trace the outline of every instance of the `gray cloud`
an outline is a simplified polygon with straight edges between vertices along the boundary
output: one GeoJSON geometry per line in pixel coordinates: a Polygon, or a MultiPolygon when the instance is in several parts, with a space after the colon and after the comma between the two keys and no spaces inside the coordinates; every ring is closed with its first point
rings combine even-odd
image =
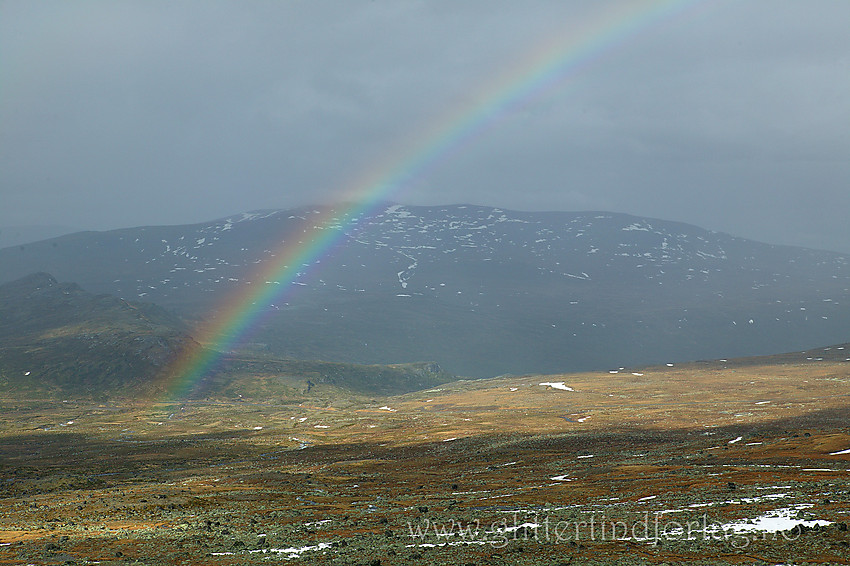
{"type": "MultiPolygon", "coordinates": [[[[485,103],[495,84],[548,44],[585,32],[623,8],[624,2],[363,1],[259,2],[27,2],[22,0],[0,3],[0,168],[2,175],[0,225],[61,224],[91,229],[201,221],[249,209],[291,206],[338,198],[364,173],[378,168],[453,112],[485,103]]],[[[763,1],[679,3],[681,10],[616,41],[603,41],[605,48],[552,84],[513,106],[394,194],[396,199],[423,204],[468,202],[526,209],[606,209],[683,221],[752,238],[850,252],[850,189],[850,74],[850,4],[822,0],[804,3],[763,1]]]]}

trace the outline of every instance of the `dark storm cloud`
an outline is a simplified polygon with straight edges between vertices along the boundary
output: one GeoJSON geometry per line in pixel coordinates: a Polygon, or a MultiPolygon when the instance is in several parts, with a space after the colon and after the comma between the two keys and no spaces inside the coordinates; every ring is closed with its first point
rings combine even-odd
{"type": "MultiPolygon", "coordinates": [[[[146,224],[196,222],[250,209],[291,206],[335,198],[358,177],[455,108],[477,104],[485,86],[558,34],[575,33],[612,8],[604,2],[37,2],[0,2],[0,167],[3,171],[0,225],[65,224],[97,229],[146,224]]],[[[399,200],[428,204],[462,201],[525,209],[605,209],[683,221],[762,240],[850,251],[850,225],[843,216],[850,207],[850,74],[850,4],[827,2],[685,2],[680,14],[661,20],[611,47],[556,86],[535,94],[398,193],[399,200]]]]}

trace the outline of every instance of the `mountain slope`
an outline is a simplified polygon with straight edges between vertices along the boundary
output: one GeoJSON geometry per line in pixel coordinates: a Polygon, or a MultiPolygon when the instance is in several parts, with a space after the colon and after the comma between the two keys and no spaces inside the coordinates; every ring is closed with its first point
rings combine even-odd
{"type": "Polygon", "coordinates": [[[47,273],[37,273],[0,286],[0,381],[7,389],[35,392],[48,390],[99,395],[106,391],[128,390],[146,386],[171,359],[185,348],[193,345],[181,321],[160,308],[150,304],[132,303],[107,295],[92,295],[75,284],[61,283],[47,273]]]}
{"type": "Polygon", "coordinates": [[[97,291],[159,303],[189,318],[215,316],[228,297],[250,285],[259,290],[274,286],[280,289],[245,348],[295,357],[374,364],[434,359],[452,373],[479,376],[513,373],[573,371],[623,365],[774,353],[845,341],[850,332],[850,260],[840,254],[754,242],[684,224],[611,213],[529,213],[474,206],[413,207],[387,204],[370,217],[351,217],[346,206],[329,212],[333,220],[321,229],[340,232],[330,254],[304,259],[295,280],[272,280],[259,274],[280,271],[293,250],[303,249],[306,234],[326,216],[323,208],[247,213],[200,225],[138,228],[99,233],[79,233],[18,248],[0,249],[3,278],[45,269],[97,291]]]}
{"type": "MultiPolygon", "coordinates": [[[[203,348],[190,337],[184,323],[158,306],[147,303],[128,302],[109,295],[92,295],[73,283],[60,283],[48,273],[36,273],[0,286],[0,385],[5,391],[36,396],[53,393],[72,397],[114,395],[162,398],[171,380],[171,362],[181,356],[207,357],[199,351],[203,348]]],[[[235,356],[223,354],[187,394],[194,397],[250,397],[282,400],[347,397],[351,392],[358,395],[397,394],[435,386],[456,378],[433,363],[415,363],[384,366],[281,359],[266,355],[235,356]]]]}
{"type": "Polygon", "coordinates": [[[28,226],[4,226],[0,227],[0,248],[12,246],[18,246],[38,241],[57,237],[78,231],[78,229],[66,226],[52,225],[32,225],[28,226]]]}

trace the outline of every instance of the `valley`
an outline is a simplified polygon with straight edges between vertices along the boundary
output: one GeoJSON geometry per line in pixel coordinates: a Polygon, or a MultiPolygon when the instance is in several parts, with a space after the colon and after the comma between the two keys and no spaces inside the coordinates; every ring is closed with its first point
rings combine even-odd
{"type": "Polygon", "coordinates": [[[850,566],[850,73],[850,0],[811,2],[656,0],[458,2],[125,0],[92,2],[0,0],[0,566],[850,566]]]}
{"type": "Polygon", "coordinates": [[[273,562],[346,565],[849,564],[850,554],[850,344],[845,344],[850,314],[848,259],[840,254],[760,244],[686,225],[606,213],[521,213],[483,207],[406,207],[388,204],[371,218],[333,218],[334,210],[265,211],[200,225],[81,233],[0,251],[4,280],[0,285],[0,564],[242,565],[273,562]],[[326,230],[335,231],[336,250],[292,267],[276,257],[294,239],[297,248],[326,230]]]}

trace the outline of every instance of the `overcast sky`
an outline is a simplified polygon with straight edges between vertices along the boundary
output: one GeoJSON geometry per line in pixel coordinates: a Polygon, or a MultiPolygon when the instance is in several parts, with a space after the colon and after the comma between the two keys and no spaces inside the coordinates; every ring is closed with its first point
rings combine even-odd
{"type": "Polygon", "coordinates": [[[527,210],[607,210],[687,222],[767,242],[850,251],[850,3],[843,0],[657,1],[340,0],[336,1],[0,1],[0,226],[54,224],[99,230],[142,225],[195,223],[253,209],[283,208],[344,198],[366,174],[382,179],[431,147],[437,157],[387,196],[408,204],[472,203],[527,210]],[[501,107],[498,100],[527,82],[536,57],[562,54],[563,63],[527,92],[501,107]],[[461,145],[440,149],[441,133],[490,103],[497,113],[468,125],[461,145]]]}

